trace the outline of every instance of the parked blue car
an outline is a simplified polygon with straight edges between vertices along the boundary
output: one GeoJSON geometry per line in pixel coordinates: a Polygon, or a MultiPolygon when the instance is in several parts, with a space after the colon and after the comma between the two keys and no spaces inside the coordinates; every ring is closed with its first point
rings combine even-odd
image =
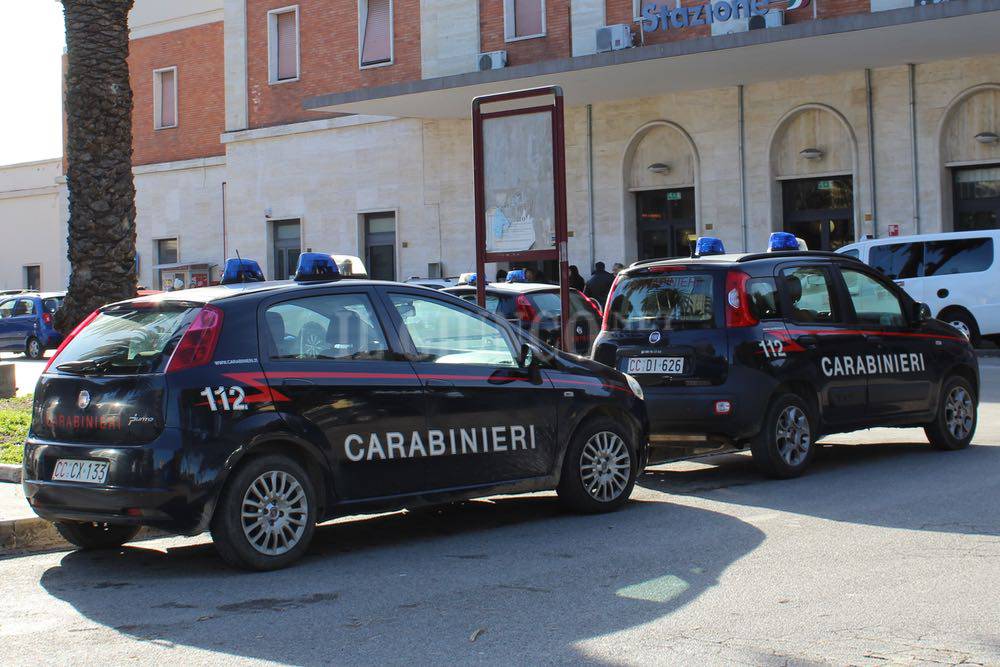
{"type": "Polygon", "coordinates": [[[25,293],[0,298],[0,350],[21,352],[31,359],[41,359],[46,349],[55,348],[62,342],[63,336],[53,328],[53,315],[62,304],[64,293],[25,293]]]}

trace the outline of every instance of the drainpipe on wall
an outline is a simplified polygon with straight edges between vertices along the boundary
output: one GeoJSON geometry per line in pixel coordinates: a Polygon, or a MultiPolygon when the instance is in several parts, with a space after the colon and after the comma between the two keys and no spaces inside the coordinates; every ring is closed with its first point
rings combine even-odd
{"type": "Polygon", "coordinates": [[[594,184],[593,157],[593,127],[592,104],[586,105],[587,119],[587,146],[588,172],[588,199],[589,229],[589,255],[590,261],[588,270],[591,270],[596,261],[595,220],[594,201],[595,203],[594,184]]]}
{"type": "Polygon", "coordinates": [[[915,64],[910,63],[908,67],[909,73],[909,96],[911,143],[912,176],[913,192],[913,219],[916,234],[921,234],[920,199],[920,189],[919,184],[917,122],[916,97],[915,64]]]}
{"type": "Polygon", "coordinates": [[[224,263],[227,257],[227,241],[226,237],[227,229],[227,222],[226,217],[227,213],[226,208],[226,196],[227,182],[223,181],[221,185],[222,201],[222,258],[224,263]]]}
{"type": "Polygon", "coordinates": [[[744,85],[738,85],[738,129],[739,133],[738,148],[739,169],[740,175],[741,219],[743,243],[743,252],[749,252],[749,238],[747,208],[746,177],[745,148],[745,117],[744,94],[744,85]]]}
{"type": "Polygon", "coordinates": [[[865,73],[867,112],[868,140],[869,148],[869,173],[871,200],[872,234],[874,238],[878,238],[878,230],[877,199],[875,165],[875,147],[873,101],[873,95],[871,69],[866,67],[865,73]]]}

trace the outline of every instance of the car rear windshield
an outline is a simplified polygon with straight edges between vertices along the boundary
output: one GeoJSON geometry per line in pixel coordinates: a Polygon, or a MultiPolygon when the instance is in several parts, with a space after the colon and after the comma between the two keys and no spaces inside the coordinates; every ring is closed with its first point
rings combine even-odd
{"type": "Polygon", "coordinates": [[[52,363],[52,367],[61,372],[81,374],[136,374],[160,372],[182,336],[201,308],[201,304],[182,302],[163,302],[157,303],[139,302],[112,306],[105,309],[69,342],[52,363]]]}
{"type": "Polygon", "coordinates": [[[44,311],[51,314],[56,312],[61,306],[63,301],[63,297],[52,297],[43,299],[43,303],[44,311]]]}
{"type": "Polygon", "coordinates": [[[714,327],[713,276],[707,273],[678,273],[633,276],[624,278],[619,284],[609,305],[608,328],[613,329],[631,329],[638,330],[661,329],[693,329],[714,327]]]}

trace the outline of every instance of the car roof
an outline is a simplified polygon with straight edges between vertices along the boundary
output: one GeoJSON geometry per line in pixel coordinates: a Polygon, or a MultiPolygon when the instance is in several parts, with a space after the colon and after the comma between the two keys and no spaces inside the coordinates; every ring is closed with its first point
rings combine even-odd
{"type": "Polygon", "coordinates": [[[644,269],[648,269],[663,266],[712,266],[718,268],[740,265],[752,262],[775,262],[789,259],[802,258],[857,261],[853,258],[827,251],[776,251],[764,253],[722,254],[700,257],[689,257],[647,260],[634,263],[624,271],[631,273],[644,269]]]}
{"type": "Polygon", "coordinates": [[[341,286],[345,288],[361,286],[382,286],[389,285],[414,289],[425,289],[415,285],[397,282],[365,279],[342,278],[337,280],[308,282],[280,281],[251,282],[171,291],[142,296],[121,303],[134,301],[147,302],[187,301],[199,303],[211,303],[243,295],[269,293],[292,292],[319,287],[341,286]]]}
{"type": "MultiPolygon", "coordinates": [[[[503,294],[519,294],[545,291],[558,290],[560,286],[551,284],[539,283],[527,283],[523,282],[507,283],[490,283],[486,285],[486,291],[503,294]]],[[[467,290],[475,291],[476,285],[462,285],[449,288],[440,291],[448,293],[455,293],[467,290]]]]}
{"type": "Polygon", "coordinates": [[[64,292],[21,292],[17,293],[0,294],[0,298],[38,298],[42,299],[55,298],[60,298],[65,297],[66,293],[64,292]]]}
{"type": "Polygon", "coordinates": [[[867,246],[894,244],[942,240],[989,237],[996,238],[1000,237],[1000,230],[981,230],[976,231],[946,232],[876,238],[860,240],[839,249],[838,253],[867,246]]]}

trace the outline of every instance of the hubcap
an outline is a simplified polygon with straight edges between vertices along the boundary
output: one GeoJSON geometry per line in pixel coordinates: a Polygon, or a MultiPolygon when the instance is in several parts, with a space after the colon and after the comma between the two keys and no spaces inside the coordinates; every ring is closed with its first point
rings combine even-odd
{"type": "Polygon", "coordinates": [[[249,487],[244,496],[241,509],[242,527],[247,540],[258,552],[273,556],[284,554],[296,546],[301,539],[308,519],[308,507],[305,493],[300,483],[291,475],[282,471],[269,471],[259,476],[249,487]]]}
{"type": "Polygon", "coordinates": [[[975,408],[970,395],[967,390],[962,387],[955,387],[950,391],[945,404],[945,420],[950,435],[957,440],[964,440],[972,431],[975,413],[975,408]]]}
{"type": "Polygon", "coordinates": [[[968,339],[971,339],[971,332],[969,326],[964,322],[960,320],[955,320],[948,323],[955,328],[961,333],[968,339]]]}
{"type": "Polygon", "coordinates": [[[778,451],[784,462],[791,466],[795,466],[801,463],[808,453],[811,445],[811,432],[809,422],[803,410],[797,406],[788,406],[781,413],[777,421],[775,433],[775,439],[778,451]]]}
{"type": "Polygon", "coordinates": [[[580,465],[581,477],[584,487],[592,498],[600,502],[611,502],[620,496],[628,485],[631,469],[631,458],[624,440],[616,433],[604,431],[595,434],[588,440],[581,455],[580,465]]]}
{"type": "Polygon", "coordinates": [[[36,341],[31,341],[29,344],[29,354],[34,357],[39,356],[40,349],[39,351],[40,344],[36,341]]]}

